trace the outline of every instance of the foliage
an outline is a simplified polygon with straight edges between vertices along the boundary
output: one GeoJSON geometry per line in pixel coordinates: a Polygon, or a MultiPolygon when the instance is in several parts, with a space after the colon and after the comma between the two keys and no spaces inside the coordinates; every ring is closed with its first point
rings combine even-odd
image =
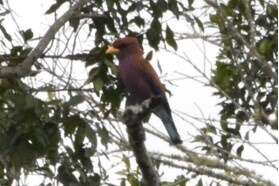
{"type": "MultiPolygon", "coordinates": [[[[278,129],[278,124],[270,119],[270,115],[277,115],[277,101],[278,90],[277,86],[278,60],[278,34],[277,5],[263,1],[252,1],[248,3],[245,1],[231,0],[226,4],[221,4],[216,13],[210,16],[213,25],[217,25],[220,32],[223,46],[220,50],[212,80],[220,89],[215,94],[225,99],[219,104],[222,106],[221,117],[221,125],[224,132],[219,145],[229,153],[232,149],[232,145],[229,139],[233,136],[245,137],[240,134],[241,126],[248,123],[253,123],[254,127],[252,131],[256,131],[258,127],[268,126],[274,129],[278,129]]],[[[221,153],[222,157],[227,160],[226,154],[221,153]]],[[[240,150],[244,146],[239,146],[240,150]]]]}

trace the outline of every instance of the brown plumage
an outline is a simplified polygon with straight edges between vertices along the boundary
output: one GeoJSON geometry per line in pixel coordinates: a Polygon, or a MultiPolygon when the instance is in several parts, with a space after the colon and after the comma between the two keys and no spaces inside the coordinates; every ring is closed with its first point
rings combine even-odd
{"type": "Polygon", "coordinates": [[[166,90],[163,84],[161,83],[157,74],[149,62],[144,59],[143,55],[143,51],[137,39],[133,37],[127,37],[120,39],[116,40],[113,44],[105,53],[116,54],[119,60],[119,72],[120,78],[129,94],[127,98],[128,104],[142,103],[143,101],[152,97],[160,97],[161,103],[156,107],[151,111],[160,118],[164,124],[170,136],[172,143],[177,144],[182,142],[174,124],[172,117],[171,112],[165,93],[166,90]]]}

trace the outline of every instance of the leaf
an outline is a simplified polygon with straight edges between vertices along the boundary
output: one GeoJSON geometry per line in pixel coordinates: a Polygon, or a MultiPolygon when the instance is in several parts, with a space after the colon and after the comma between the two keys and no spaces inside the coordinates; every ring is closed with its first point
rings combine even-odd
{"type": "Polygon", "coordinates": [[[66,104],[69,106],[75,106],[81,103],[85,100],[84,96],[80,94],[79,94],[77,95],[76,95],[70,98],[70,99],[66,104]]]}
{"type": "Polygon", "coordinates": [[[195,16],[194,15],[194,19],[195,21],[198,25],[202,32],[203,31],[204,33],[204,28],[203,24],[199,18],[195,16]]]}
{"type": "Polygon", "coordinates": [[[23,38],[25,43],[29,40],[33,38],[33,33],[31,29],[29,29],[25,31],[21,31],[21,34],[23,38]]]}
{"type": "Polygon", "coordinates": [[[241,157],[242,153],[244,149],[244,147],[245,146],[241,145],[237,148],[237,153],[236,151],[237,155],[237,156],[241,157]]]}
{"type": "Polygon", "coordinates": [[[74,32],[76,32],[78,27],[80,23],[80,19],[75,17],[74,17],[70,19],[69,22],[70,26],[73,28],[74,32]]]}
{"type": "Polygon", "coordinates": [[[203,186],[202,178],[201,180],[200,178],[196,186],[203,186]]]}
{"type": "Polygon", "coordinates": [[[166,40],[168,44],[176,50],[177,50],[177,44],[174,38],[174,33],[173,32],[167,24],[166,33],[166,40]]]}
{"type": "Polygon", "coordinates": [[[205,140],[204,136],[202,135],[198,135],[193,138],[195,139],[191,141],[193,142],[204,142],[205,140]]]}
{"type": "Polygon", "coordinates": [[[221,22],[221,17],[218,15],[210,15],[210,20],[211,22],[217,24],[218,26],[221,22]]]}
{"type": "Polygon", "coordinates": [[[158,46],[160,42],[161,36],[161,30],[162,32],[161,24],[158,19],[156,19],[154,18],[150,26],[150,27],[146,33],[146,34],[148,41],[149,45],[155,49],[158,50],[158,46]]]}
{"type": "Polygon", "coordinates": [[[273,47],[274,43],[273,40],[267,39],[263,39],[259,42],[258,47],[258,49],[259,53],[267,57],[270,55],[272,55],[272,50],[274,46],[273,47]]]}
{"type": "Polygon", "coordinates": [[[69,134],[73,134],[78,127],[86,124],[84,120],[77,114],[75,115],[73,115],[68,117],[63,120],[63,124],[65,133],[65,136],[68,136],[69,134]]]}
{"type": "Polygon", "coordinates": [[[159,8],[161,12],[163,12],[167,11],[168,7],[168,3],[164,0],[158,0],[156,5],[158,8],[158,10],[159,8]]]}
{"type": "Polygon", "coordinates": [[[93,80],[94,87],[96,92],[100,92],[98,91],[102,90],[104,83],[104,81],[99,77],[97,77],[97,78],[93,80]]]}
{"type": "Polygon", "coordinates": [[[130,173],[131,165],[130,160],[131,159],[126,156],[124,154],[122,160],[123,161],[126,167],[128,173],[130,173]]]}
{"type": "Polygon", "coordinates": [[[191,8],[194,1],[195,0],[188,0],[188,6],[191,8]]]}
{"type": "Polygon", "coordinates": [[[100,184],[101,180],[101,176],[98,174],[94,173],[94,176],[89,176],[88,180],[88,184],[85,185],[89,185],[94,186],[99,186],[101,183],[100,184]]]}
{"type": "Polygon", "coordinates": [[[134,23],[135,21],[135,24],[139,27],[146,25],[145,24],[145,20],[139,16],[136,16],[133,20],[134,23]]]}
{"type": "Polygon", "coordinates": [[[250,137],[250,131],[247,131],[244,138],[245,140],[249,141],[250,137]]]}
{"type": "Polygon", "coordinates": [[[79,149],[83,146],[83,142],[86,135],[86,132],[85,125],[79,125],[75,135],[74,146],[77,151],[79,149]]]}
{"type": "Polygon", "coordinates": [[[110,69],[112,73],[112,74],[117,75],[119,70],[118,71],[118,67],[111,61],[106,59],[104,62],[110,69]]]}
{"type": "Polygon", "coordinates": [[[101,143],[106,146],[107,146],[108,143],[110,138],[109,139],[109,134],[106,128],[104,127],[100,127],[98,124],[97,126],[97,130],[98,134],[101,139],[101,143]]]}
{"type": "Polygon", "coordinates": [[[8,35],[8,33],[4,27],[0,24],[0,29],[4,36],[7,40],[12,41],[12,39],[10,35],[9,33],[8,35]]]}
{"type": "Polygon", "coordinates": [[[179,13],[180,15],[179,10],[177,4],[177,0],[168,0],[168,7],[171,12],[175,15],[178,20],[179,17],[179,13]]]}
{"type": "Polygon", "coordinates": [[[96,148],[97,146],[97,142],[96,131],[93,130],[90,126],[91,125],[86,125],[86,135],[89,140],[91,143],[92,147],[96,148]]]}
{"type": "Polygon", "coordinates": [[[127,178],[128,182],[132,185],[130,186],[140,186],[140,181],[136,178],[135,174],[128,174],[127,178]]]}
{"type": "Polygon", "coordinates": [[[153,51],[149,51],[146,56],[145,59],[147,61],[151,61],[151,60],[153,56],[153,51]]]}
{"type": "Polygon", "coordinates": [[[159,61],[157,61],[157,66],[159,70],[160,73],[162,74],[163,71],[161,65],[159,61]]]}

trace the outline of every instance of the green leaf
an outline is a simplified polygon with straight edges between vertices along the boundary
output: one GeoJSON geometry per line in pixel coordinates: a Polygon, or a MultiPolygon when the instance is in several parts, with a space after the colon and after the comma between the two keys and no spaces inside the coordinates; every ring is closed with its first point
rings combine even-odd
{"type": "Polygon", "coordinates": [[[97,142],[96,131],[91,128],[90,125],[86,125],[86,135],[89,140],[90,141],[92,146],[95,148],[97,147],[97,142]]]}
{"type": "Polygon", "coordinates": [[[63,124],[65,133],[66,136],[70,134],[73,134],[78,127],[86,124],[84,120],[77,114],[75,115],[73,115],[68,117],[63,120],[63,124]]]}
{"type": "Polygon", "coordinates": [[[27,29],[29,30],[23,31],[22,30],[21,34],[23,38],[25,43],[29,40],[33,38],[33,33],[31,29],[27,29]]]}
{"type": "Polygon", "coordinates": [[[0,24],[0,29],[4,36],[7,40],[12,41],[11,35],[7,32],[5,28],[0,24]]]}
{"type": "Polygon", "coordinates": [[[259,42],[258,49],[259,53],[267,57],[272,54],[272,50],[274,45],[274,41],[269,39],[263,39],[259,42]]]}
{"type": "Polygon", "coordinates": [[[211,22],[217,24],[218,26],[221,22],[221,17],[217,14],[215,15],[210,15],[210,20],[211,22]]]}
{"type": "Polygon", "coordinates": [[[168,7],[171,12],[175,15],[177,19],[179,18],[179,14],[180,14],[177,3],[177,0],[168,0],[168,7]]]}
{"type": "Polygon", "coordinates": [[[147,38],[150,46],[157,50],[158,50],[158,46],[160,42],[161,38],[161,30],[162,32],[161,24],[158,19],[156,19],[154,18],[150,26],[150,27],[146,33],[147,38]]]}
{"type": "Polygon", "coordinates": [[[196,186],[203,186],[203,184],[202,179],[199,179],[198,184],[197,182],[196,186]]]}
{"type": "Polygon", "coordinates": [[[136,16],[133,20],[134,23],[135,21],[135,24],[139,27],[146,25],[145,24],[145,20],[139,16],[136,16]]]}
{"type": "Polygon", "coordinates": [[[167,24],[166,33],[166,40],[168,44],[176,50],[177,50],[177,44],[174,38],[174,33],[173,32],[167,24]]]}
{"type": "Polygon", "coordinates": [[[199,18],[195,16],[194,15],[194,19],[197,24],[201,30],[202,31],[204,32],[204,28],[203,24],[199,18]]]}
{"type": "Polygon", "coordinates": [[[86,130],[85,125],[79,125],[75,135],[74,146],[76,150],[78,150],[83,146],[83,142],[86,135],[86,130]]]}
{"type": "Polygon", "coordinates": [[[98,124],[97,126],[97,130],[98,134],[101,139],[101,143],[106,146],[107,146],[108,143],[110,138],[109,139],[109,134],[106,128],[104,127],[100,127],[98,124]]]}
{"type": "Polygon", "coordinates": [[[70,19],[69,22],[70,26],[73,28],[74,32],[76,32],[78,27],[80,23],[80,19],[75,17],[74,17],[70,19]]]}
{"type": "Polygon", "coordinates": [[[101,183],[101,178],[99,174],[94,173],[94,176],[89,176],[88,180],[88,184],[85,185],[97,186],[101,185],[100,181],[101,183]]]}
{"type": "Polygon", "coordinates": [[[237,148],[237,153],[236,151],[237,155],[237,156],[241,157],[242,153],[244,149],[244,147],[245,146],[241,145],[237,148]]]}
{"type": "Polygon", "coordinates": [[[96,92],[99,92],[101,89],[102,91],[102,89],[104,85],[104,81],[99,77],[97,77],[97,78],[93,80],[94,87],[96,92]]]}
{"type": "Polygon", "coordinates": [[[191,8],[194,1],[195,0],[188,0],[188,6],[191,8]]]}
{"type": "Polygon", "coordinates": [[[67,103],[68,106],[75,106],[83,102],[84,102],[85,99],[83,95],[79,94],[77,95],[76,95],[70,98],[70,99],[67,103]]]}
{"type": "Polygon", "coordinates": [[[135,175],[136,174],[128,174],[127,177],[128,182],[132,185],[130,186],[140,186],[141,185],[140,182],[135,175]]]}
{"type": "Polygon", "coordinates": [[[163,12],[167,11],[168,7],[168,3],[164,0],[158,0],[156,5],[158,9],[160,9],[161,12],[163,12]]]}
{"type": "Polygon", "coordinates": [[[153,56],[153,51],[152,50],[148,52],[145,58],[146,61],[151,61],[153,56]]]}
{"type": "Polygon", "coordinates": [[[106,59],[104,62],[110,69],[112,73],[113,74],[117,76],[118,74],[118,67],[111,61],[106,59]]]}

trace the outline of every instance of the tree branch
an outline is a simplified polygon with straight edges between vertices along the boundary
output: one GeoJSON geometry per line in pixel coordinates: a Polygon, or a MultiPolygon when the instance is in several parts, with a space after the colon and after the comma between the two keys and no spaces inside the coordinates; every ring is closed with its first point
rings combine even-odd
{"type": "Polygon", "coordinates": [[[41,56],[43,52],[46,48],[51,40],[53,39],[55,35],[58,31],[83,5],[91,1],[89,0],[80,0],[75,4],[65,13],[58,19],[55,22],[47,31],[34,49],[30,52],[26,59],[20,64],[14,67],[1,67],[0,70],[0,78],[15,77],[24,77],[30,75],[32,65],[34,64],[37,59],[41,56]]]}
{"type": "Polygon", "coordinates": [[[145,138],[145,134],[142,122],[143,119],[153,106],[153,101],[149,99],[149,100],[144,101],[141,105],[132,106],[128,106],[123,116],[124,123],[126,123],[129,140],[130,145],[134,153],[136,160],[137,163],[142,173],[144,185],[147,186],[160,186],[160,181],[159,176],[153,165],[150,157],[147,152],[144,142],[145,138]]]}

